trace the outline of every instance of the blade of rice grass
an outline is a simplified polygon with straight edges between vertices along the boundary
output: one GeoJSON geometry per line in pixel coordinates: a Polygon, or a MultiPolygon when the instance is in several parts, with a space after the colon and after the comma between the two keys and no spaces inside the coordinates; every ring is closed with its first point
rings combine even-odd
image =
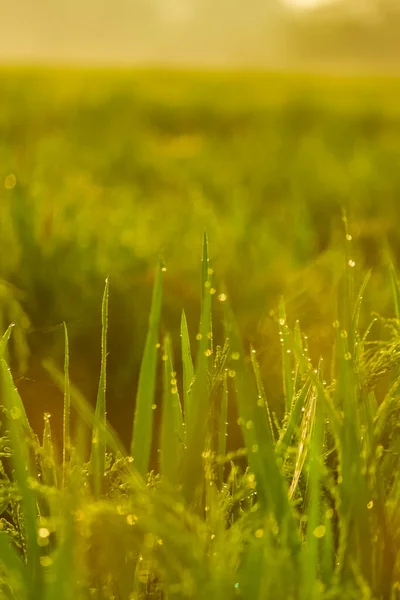
{"type": "Polygon", "coordinates": [[[250,352],[252,366],[256,381],[258,392],[258,406],[264,406],[267,416],[267,423],[268,425],[266,433],[270,438],[271,442],[275,443],[275,439],[271,416],[261,376],[259,365],[256,356],[256,352],[251,345],[251,354],[250,352]]]}
{"type": "MultiPolygon", "coordinates": [[[[311,394],[310,411],[311,415],[308,419],[305,429],[310,429],[309,440],[308,498],[308,503],[306,512],[307,520],[307,532],[305,544],[302,554],[302,576],[301,595],[304,600],[312,600],[319,597],[319,591],[317,586],[320,555],[320,541],[326,533],[325,525],[321,519],[321,481],[323,469],[324,413],[324,405],[318,397],[318,392],[311,394]]],[[[304,445],[308,444],[304,439],[304,445]]]]}
{"type": "Polygon", "coordinates": [[[5,353],[7,345],[11,335],[11,333],[14,327],[14,324],[11,324],[5,332],[0,339],[0,360],[4,358],[5,358],[5,353]]]}
{"type": "Polygon", "coordinates": [[[184,430],[180,400],[177,388],[176,375],[173,369],[171,350],[171,343],[169,335],[166,335],[164,340],[163,371],[163,399],[160,442],[160,460],[161,474],[172,484],[178,483],[178,471],[180,462],[181,448],[183,444],[184,430]]]}
{"type": "Polygon", "coordinates": [[[26,560],[29,584],[29,598],[35,598],[40,597],[43,584],[42,573],[40,565],[40,553],[37,541],[37,510],[35,494],[29,482],[35,480],[36,476],[30,455],[30,429],[23,404],[15,385],[10,370],[3,358],[0,362],[1,387],[4,405],[8,412],[8,426],[12,449],[12,463],[14,471],[14,480],[20,490],[21,498],[21,504],[25,528],[26,552],[26,560]]]}
{"type": "Polygon", "coordinates": [[[350,334],[350,344],[353,352],[357,351],[355,345],[358,337],[359,323],[363,298],[364,294],[372,273],[372,270],[369,270],[364,279],[359,292],[356,300],[352,318],[350,334]]]}
{"type": "Polygon", "coordinates": [[[191,348],[186,316],[184,311],[182,311],[181,320],[181,349],[183,373],[183,390],[184,412],[185,423],[187,423],[190,419],[192,396],[190,388],[194,378],[194,368],[191,353],[191,348]]]}
{"type": "Polygon", "coordinates": [[[152,298],[152,302],[149,319],[149,323],[144,352],[141,365],[136,399],[136,403],[132,437],[131,440],[131,453],[134,459],[137,471],[146,479],[149,467],[149,463],[152,440],[153,416],[153,407],[156,383],[157,349],[162,302],[162,268],[160,263],[156,271],[156,275],[152,298]]]}
{"type": "MultiPolygon", "coordinates": [[[[102,306],[102,325],[101,348],[101,367],[96,406],[95,412],[96,418],[105,428],[106,424],[106,372],[107,350],[108,314],[109,292],[109,282],[107,278],[105,285],[102,306]]],[[[100,433],[99,428],[94,426],[92,436],[91,457],[90,462],[95,496],[98,497],[102,494],[105,469],[106,451],[106,446],[104,438],[100,433]]]]}
{"type": "Polygon", "coordinates": [[[288,325],[287,326],[285,305],[283,297],[281,297],[279,305],[279,318],[280,336],[282,352],[282,362],[283,384],[285,403],[285,413],[289,414],[292,405],[293,399],[292,355],[291,354],[292,351],[290,343],[290,333],[288,325]]]}
{"type": "Polygon", "coordinates": [[[287,420],[287,425],[282,431],[276,445],[276,450],[278,454],[285,454],[287,449],[296,430],[299,427],[302,414],[305,412],[305,408],[311,388],[311,382],[308,378],[296,398],[287,420]]]}
{"type": "Polygon", "coordinates": [[[199,343],[196,361],[194,381],[192,387],[192,395],[190,415],[186,429],[186,442],[187,448],[183,459],[182,478],[182,492],[188,503],[192,502],[203,483],[203,473],[202,456],[207,436],[207,425],[210,409],[210,398],[209,379],[212,368],[212,321],[211,317],[212,299],[212,289],[210,285],[210,276],[207,235],[205,233],[203,246],[202,279],[203,286],[200,328],[198,339],[199,343]]]}
{"type": "Polygon", "coordinates": [[[70,390],[69,367],[69,343],[67,326],[64,321],[64,347],[65,345],[64,354],[64,393],[63,416],[63,442],[62,465],[62,481],[63,489],[65,489],[67,464],[69,462],[71,449],[70,426],[70,407],[71,403],[70,390]]]}
{"type": "Polygon", "coordinates": [[[309,395],[307,404],[304,412],[300,430],[298,447],[293,476],[289,491],[289,499],[293,498],[308,455],[310,442],[311,439],[315,421],[316,397],[315,391],[313,389],[310,395],[309,395]]]}
{"type": "MultiPolygon", "coordinates": [[[[227,374],[225,371],[224,375],[219,419],[218,436],[217,455],[222,458],[226,456],[227,436],[228,408],[228,402],[229,396],[228,387],[227,374]]],[[[220,486],[222,486],[224,479],[224,464],[222,463],[218,465],[218,478],[220,486]]]]}
{"type": "Polygon", "coordinates": [[[371,529],[367,506],[369,502],[368,482],[365,476],[367,466],[361,440],[361,427],[359,405],[360,399],[356,373],[354,371],[353,358],[349,350],[347,336],[337,330],[336,343],[338,354],[338,373],[337,384],[334,395],[337,404],[342,406],[343,414],[343,422],[341,430],[340,451],[340,471],[342,479],[340,487],[340,506],[343,540],[347,538],[350,528],[355,528],[348,540],[347,550],[351,556],[356,559],[367,582],[372,572],[372,565],[371,560],[372,554],[371,541],[374,535],[371,529]]]}
{"type": "Polygon", "coordinates": [[[44,484],[50,487],[57,487],[57,478],[55,456],[51,433],[50,414],[46,413],[43,418],[45,422],[43,436],[43,457],[42,480],[44,484]]]}

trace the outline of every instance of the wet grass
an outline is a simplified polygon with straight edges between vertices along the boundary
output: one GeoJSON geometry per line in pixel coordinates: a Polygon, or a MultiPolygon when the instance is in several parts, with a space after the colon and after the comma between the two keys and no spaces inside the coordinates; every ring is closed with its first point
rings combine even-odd
{"type": "MultiPolygon", "coordinates": [[[[2,405],[1,470],[0,592],[3,598],[92,598],[113,599],[176,598],[389,599],[397,598],[400,581],[399,558],[399,439],[397,423],[399,410],[398,352],[400,329],[398,316],[381,321],[388,334],[383,339],[374,339],[373,323],[367,330],[360,329],[360,315],[369,275],[357,294],[352,283],[354,268],[347,262],[342,272],[341,321],[334,321],[334,359],[329,370],[321,357],[316,365],[311,361],[299,323],[288,324],[282,299],[275,332],[282,339],[285,410],[282,420],[271,413],[257,362],[257,350],[244,348],[228,298],[222,296],[226,339],[213,339],[212,314],[216,285],[205,238],[203,246],[203,298],[197,340],[190,340],[186,320],[182,320],[182,349],[176,360],[184,362],[184,386],[176,373],[168,332],[160,344],[161,266],[157,267],[147,340],[143,356],[130,451],[125,449],[106,419],[106,371],[109,281],[105,287],[102,311],[101,369],[97,404],[94,412],[69,380],[67,336],[64,374],[49,360],[45,365],[57,385],[64,390],[64,438],[60,454],[53,444],[50,417],[45,414],[45,429],[41,440],[31,429],[23,405],[4,356],[13,328],[9,327],[0,340],[2,405]],[[236,404],[243,445],[226,454],[227,404],[236,404]],[[148,474],[149,449],[154,435],[159,449],[157,468],[148,474]],[[163,404],[160,430],[154,427],[154,402],[163,404]],[[163,387],[158,398],[156,391],[156,366],[162,368],[163,387]],[[382,397],[377,390],[378,382],[388,374],[390,381],[382,397]],[[77,418],[71,427],[71,407],[77,418]],[[190,348],[197,353],[193,365],[190,348]]],[[[390,267],[394,311],[400,292],[396,274],[390,267]]]]}

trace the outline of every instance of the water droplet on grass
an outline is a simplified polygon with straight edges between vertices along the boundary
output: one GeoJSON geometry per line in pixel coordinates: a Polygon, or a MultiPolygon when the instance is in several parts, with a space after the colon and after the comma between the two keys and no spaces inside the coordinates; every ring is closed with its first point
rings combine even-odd
{"type": "Polygon", "coordinates": [[[320,539],[324,537],[326,532],[326,528],[324,525],[320,525],[314,529],[313,534],[317,539],[320,539]]]}

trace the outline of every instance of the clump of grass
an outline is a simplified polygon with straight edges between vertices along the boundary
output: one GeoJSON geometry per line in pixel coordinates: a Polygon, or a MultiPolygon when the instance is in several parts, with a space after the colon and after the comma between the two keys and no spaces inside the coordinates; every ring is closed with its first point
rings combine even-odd
{"type": "Polygon", "coordinates": [[[69,379],[69,353],[66,327],[64,374],[49,360],[45,366],[64,393],[62,456],[59,460],[52,437],[50,417],[46,415],[42,441],[33,433],[5,358],[11,325],[0,340],[1,393],[3,412],[0,445],[0,598],[39,599],[97,598],[106,600],[210,598],[277,599],[395,599],[400,585],[400,513],[399,444],[400,380],[398,376],[400,332],[397,278],[392,268],[391,275],[396,318],[384,321],[390,333],[389,340],[370,341],[371,328],[360,332],[361,305],[369,274],[355,297],[351,266],[346,263],[340,297],[339,320],[333,325],[335,351],[330,382],[322,360],[312,365],[299,323],[289,325],[282,299],[276,323],[282,346],[282,369],[285,411],[281,421],[271,413],[254,347],[248,360],[232,310],[224,294],[226,340],[213,340],[212,303],[215,292],[206,236],[203,244],[202,303],[196,356],[184,313],[181,322],[182,382],[178,377],[169,334],[159,341],[162,300],[162,266],[158,266],[137,394],[133,432],[129,450],[125,449],[106,419],[106,371],[109,282],[105,288],[102,309],[101,369],[97,402],[94,412],[69,379]],[[227,454],[226,437],[229,404],[236,403],[245,446],[227,454]],[[162,402],[158,470],[148,473],[154,430],[154,402],[162,402]],[[393,379],[382,402],[375,395],[376,382],[389,372],[393,379]],[[162,397],[156,397],[157,362],[162,363],[162,397]],[[71,427],[71,409],[77,413],[76,428],[71,427]]]}

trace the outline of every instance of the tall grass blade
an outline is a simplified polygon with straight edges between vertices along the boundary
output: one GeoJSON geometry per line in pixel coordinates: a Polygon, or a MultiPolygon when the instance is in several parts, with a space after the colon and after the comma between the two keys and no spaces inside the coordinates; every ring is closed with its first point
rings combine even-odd
{"type": "Polygon", "coordinates": [[[187,450],[183,459],[182,478],[182,491],[185,498],[190,504],[199,492],[203,481],[203,471],[202,456],[207,436],[207,426],[210,413],[210,390],[209,381],[212,370],[212,323],[211,314],[213,289],[211,287],[207,236],[205,233],[203,246],[202,279],[203,287],[200,326],[198,337],[199,342],[195,370],[195,377],[192,388],[192,394],[190,418],[187,422],[186,432],[187,450]]]}
{"type": "Polygon", "coordinates": [[[5,358],[5,353],[7,345],[11,335],[12,329],[13,331],[14,324],[11,324],[5,332],[0,339],[0,360],[4,358],[5,358]]]}
{"type": "Polygon", "coordinates": [[[152,302],[149,320],[149,324],[139,377],[134,420],[133,431],[131,442],[131,453],[134,459],[137,471],[146,479],[149,466],[152,439],[153,411],[152,407],[154,400],[156,381],[157,349],[162,302],[162,268],[160,263],[156,271],[156,276],[153,291],[152,302]]]}
{"type": "Polygon", "coordinates": [[[63,442],[62,465],[62,476],[63,488],[65,488],[66,482],[66,477],[67,465],[70,459],[71,445],[70,420],[71,419],[70,412],[71,399],[70,394],[69,362],[69,343],[67,326],[64,321],[64,342],[65,346],[64,355],[64,394],[63,417],[63,442]]]}
{"type": "Polygon", "coordinates": [[[364,279],[357,297],[354,308],[351,326],[350,336],[350,340],[352,351],[354,353],[356,349],[355,346],[358,336],[359,327],[359,323],[363,298],[365,291],[371,276],[372,270],[369,270],[364,279]]]}
{"type": "MultiPolygon", "coordinates": [[[[105,285],[102,306],[102,326],[101,349],[101,367],[96,406],[95,412],[96,418],[105,428],[106,424],[106,372],[107,350],[108,314],[109,290],[109,282],[107,278],[105,285]]],[[[91,469],[95,496],[98,497],[102,494],[105,469],[106,449],[105,441],[96,425],[93,430],[92,438],[91,457],[91,469]]]]}
{"type": "Polygon", "coordinates": [[[192,397],[190,388],[194,378],[194,368],[192,359],[190,341],[186,316],[184,311],[182,311],[181,322],[181,350],[182,356],[183,378],[183,391],[184,413],[185,424],[190,420],[190,416],[192,397]]]}
{"type": "Polygon", "coordinates": [[[25,527],[26,550],[25,554],[28,573],[29,587],[29,598],[35,598],[40,597],[43,583],[40,562],[40,554],[37,542],[37,510],[35,494],[29,482],[37,478],[30,454],[31,435],[29,425],[21,399],[15,386],[9,369],[3,358],[0,365],[1,388],[4,405],[8,412],[8,421],[7,425],[9,430],[12,449],[12,463],[14,471],[14,480],[19,489],[21,496],[21,504],[25,527]]]}
{"type": "MultiPolygon", "coordinates": [[[[217,454],[221,459],[226,456],[227,438],[228,408],[228,401],[229,397],[227,375],[225,371],[223,382],[219,420],[218,437],[217,454]]],[[[220,486],[222,486],[224,479],[224,463],[218,464],[218,478],[220,486]]]]}
{"type": "Polygon", "coordinates": [[[290,341],[290,333],[286,319],[286,313],[284,300],[282,297],[279,304],[279,322],[280,332],[279,330],[282,352],[282,362],[283,384],[285,403],[285,411],[288,415],[292,407],[293,397],[292,355],[292,351],[290,341]]]}
{"type": "Polygon", "coordinates": [[[309,500],[306,512],[307,518],[307,533],[305,545],[302,554],[302,582],[301,591],[303,600],[312,600],[319,597],[319,593],[317,585],[318,577],[318,570],[320,559],[320,540],[326,535],[326,528],[322,518],[321,509],[321,481],[323,470],[323,455],[324,421],[323,414],[324,406],[323,399],[318,398],[318,391],[313,390],[311,397],[313,411],[309,444],[308,496],[309,500]]]}
{"type": "Polygon", "coordinates": [[[258,404],[260,407],[264,405],[267,416],[267,423],[268,425],[266,433],[274,444],[275,439],[271,415],[268,404],[261,376],[260,368],[256,356],[256,352],[251,345],[251,361],[256,381],[258,393],[258,404]]]}
{"type": "Polygon", "coordinates": [[[50,420],[50,414],[46,413],[44,416],[45,426],[44,424],[43,443],[43,458],[42,479],[44,484],[50,487],[57,487],[57,478],[55,457],[54,448],[52,440],[50,420]]]}
{"type": "Polygon", "coordinates": [[[184,441],[184,431],[181,406],[177,387],[176,374],[173,369],[170,338],[167,334],[164,339],[163,372],[163,399],[160,444],[160,460],[161,474],[172,484],[178,483],[178,472],[180,461],[181,451],[184,441]]]}

